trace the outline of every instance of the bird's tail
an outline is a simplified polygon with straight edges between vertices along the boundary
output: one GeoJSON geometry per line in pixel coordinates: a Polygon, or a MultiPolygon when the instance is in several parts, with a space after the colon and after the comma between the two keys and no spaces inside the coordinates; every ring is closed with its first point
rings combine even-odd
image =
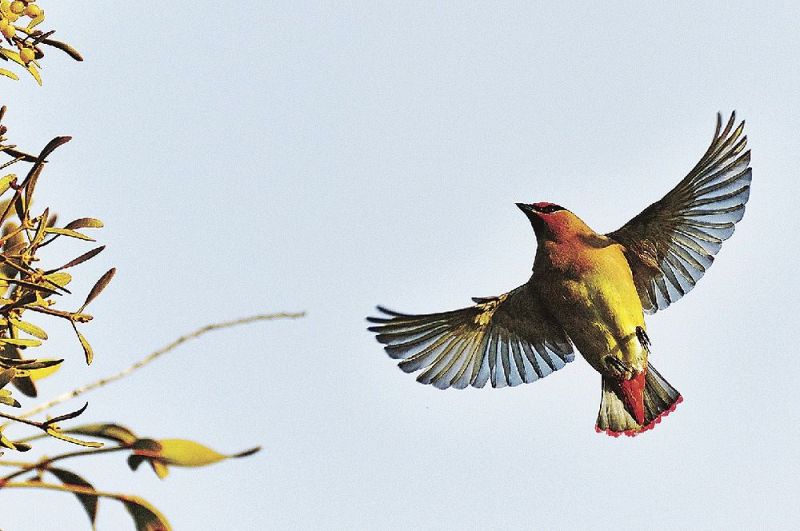
{"type": "Polygon", "coordinates": [[[611,378],[603,376],[602,381],[602,398],[596,425],[596,432],[604,432],[611,436],[617,437],[621,435],[633,436],[653,428],[660,422],[662,418],[672,412],[682,400],[680,393],[675,389],[648,363],[643,394],[643,423],[638,422],[631,411],[626,406],[626,390],[611,378]]]}

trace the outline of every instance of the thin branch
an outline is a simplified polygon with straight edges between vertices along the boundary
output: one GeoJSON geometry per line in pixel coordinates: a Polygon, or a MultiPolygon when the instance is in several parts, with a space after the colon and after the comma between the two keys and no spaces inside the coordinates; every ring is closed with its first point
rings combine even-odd
{"type": "Polygon", "coordinates": [[[13,482],[4,483],[0,480],[0,486],[4,488],[29,488],[53,490],[78,494],[83,494],[95,496],[106,497],[121,500],[127,497],[122,494],[96,490],[90,488],[77,485],[61,485],[37,481],[13,482]]]}
{"type": "Polygon", "coordinates": [[[27,418],[86,393],[126,377],[186,342],[197,338],[212,331],[234,327],[259,321],[283,319],[297,319],[305,316],[305,312],[290,313],[283,312],[279,313],[256,315],[240,319],[207,325],[180,337],[162,348],[151,353],[140,360],[119,372],[95,381],[58,396],[51,400],[41,404],[17,416],[18,419],[27,418]]]}
{"type": "MultiPolygon", "coordinates": [[[[3,483],[11,480],[30,471],[38,469],[46,469],[54,462],[69,458],[108,453],[126,450],[130,451],[132,449],[128,446],[116,446],[104,448],[78,451],[62,454],[51,458],[43,459],[35,463],[19,463],[20,470],[15,471],[0,479],[0,489],[3,489],[3,483]]],[[[0,463],[9,466],[15,466],[7,464],[9,463],[0,461],[0,463]]]]}

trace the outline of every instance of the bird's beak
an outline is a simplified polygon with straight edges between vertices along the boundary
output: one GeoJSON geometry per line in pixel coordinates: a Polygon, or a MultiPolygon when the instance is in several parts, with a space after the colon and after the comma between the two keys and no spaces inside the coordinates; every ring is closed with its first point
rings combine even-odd
{"type": "Polygon", "coordinates": [[[528,204],[520,203],[516,203],[516,206],[525,213],[527,217],[531,218],[532,216],[537,215],[538,217],[538,213],[536,210],[532,205],[528,204]]]}

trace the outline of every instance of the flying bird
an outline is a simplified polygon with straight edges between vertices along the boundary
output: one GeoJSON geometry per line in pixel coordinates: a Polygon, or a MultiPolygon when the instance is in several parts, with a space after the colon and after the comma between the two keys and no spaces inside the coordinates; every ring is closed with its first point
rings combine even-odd
{"type": "Polygon", "coordinates": [[[382,317],[368,317],[371,331],[404,372],[420,372],[416,380],[439,388],[500,387],[531,383],[556,371],[575,359],[575,348],[602,377],[602,394],[595,430],[617,437],[622,434],[633,436],[654,427],[682,401],[681,395],[649,362],[650,346],[644,315],[663,310],[690,291],[711,265],[723,242],[733,234],[735,225],[743,216],[751,185],[750,150],[745,151],[744,121],[735,127],[735,111],[723,129],[720,113],[711,145],[691,171],[659,201],[653,203],[619,229],[606,234],[597,233],[570,210],[550,202],[516,203],[530,221],[538,243],[530,281],[497,297],[473,298],[474,306],[446,312],[417,315],[399,313],[378,305],[382,317]]]}

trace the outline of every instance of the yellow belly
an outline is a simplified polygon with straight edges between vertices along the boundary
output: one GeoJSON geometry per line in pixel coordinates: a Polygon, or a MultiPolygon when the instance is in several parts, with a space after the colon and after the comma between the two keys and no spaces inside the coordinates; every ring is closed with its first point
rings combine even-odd
{"type": "Polygon", "coordinates": [[[634,284],[631,271],[620,246],[612,245],[602,248],[588,248],[576,253],[572,252],[568,263],[544,268],[543,275],[537,275],[536,284],[554,315],[584,357],[598,372],[609,373],[608,366],[603,360],[610,354],[637,372],[644,370],[647,363],[647,352],[639,340],[636,331],[637,327],[645,328],[642,306],[634,284]]]}

